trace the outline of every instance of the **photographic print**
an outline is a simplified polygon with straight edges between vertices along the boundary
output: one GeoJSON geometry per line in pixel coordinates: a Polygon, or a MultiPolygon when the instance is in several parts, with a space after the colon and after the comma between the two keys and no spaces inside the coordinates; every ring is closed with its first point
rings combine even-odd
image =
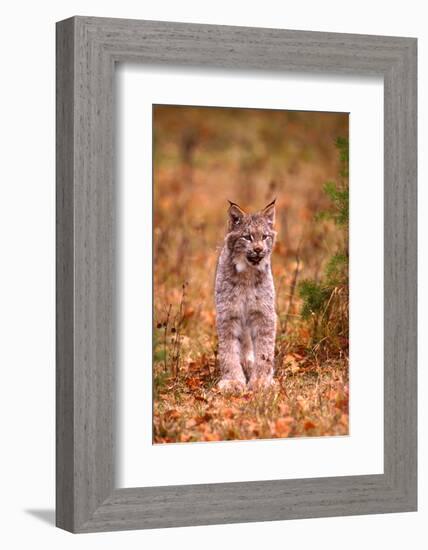
{"type": "Polygon", "coordinates": [[[349,113],[168,105],[153,105],[153,440],[154,444],[349,435],[349,113]]]}

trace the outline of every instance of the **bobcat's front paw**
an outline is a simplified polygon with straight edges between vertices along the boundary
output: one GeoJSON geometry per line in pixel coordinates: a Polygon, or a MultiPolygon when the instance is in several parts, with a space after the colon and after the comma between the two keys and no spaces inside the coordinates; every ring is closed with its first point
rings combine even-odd
{"type": "Polygon", "coordinates": [[[245,391],[246,387],[245,383],[243,381],[236,379],[223,379],[219,381],[218,386],[219,390],[223,392],[238,393],[245,391]]]}
{"type": "Polygon", "coordinates": [[[249,379],[248,385],[248,389],[252,391],[266,390],[275,388],[276,384],[274,380],[272,375],[261,375],[263,376],[253,377],[249,379]]]}

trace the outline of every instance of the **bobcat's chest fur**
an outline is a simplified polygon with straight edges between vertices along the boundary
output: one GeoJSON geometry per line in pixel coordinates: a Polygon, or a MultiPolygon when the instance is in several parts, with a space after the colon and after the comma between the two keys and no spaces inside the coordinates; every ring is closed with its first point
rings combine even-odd
{"type": "Polygon", "coordinates": [[[236,268],[236,275],[225,281],[217,293],[218,309],[227,314],[232,318],[236,316],[242,329],[248,328],[258,315],[262,316],[267,313],[273,305],[274,297],[274,290],[272,278],[270,272],[270,266],[266,265],[263,272],[257,271],[250,267],[244,270],[240,270],[236,268]],[[220,295],[223,291],[224,296],[220,295]]]}

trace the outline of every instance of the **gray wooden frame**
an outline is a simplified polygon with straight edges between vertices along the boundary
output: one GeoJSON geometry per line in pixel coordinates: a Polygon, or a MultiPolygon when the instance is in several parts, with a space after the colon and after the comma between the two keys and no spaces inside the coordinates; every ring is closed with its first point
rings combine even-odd
{"type": "Polygon", "coordinates": [[[57,526],[73,532],[83,532],[258,521],[374,513],[414,511],[417,507],[416,298],[416,88],[416,39],[406,38],[96,18],[76,17],[57,23],[57,448],[57,526]],[[358,75],[381,75],[384,79],[384,188],[385,251],[384,374],[384,474],[378,475],[164,487],[116,489],[114,485],[115,429],[114,415],[115,313],[115,218],[113,97],[115,62],[216,67],[224,69],[267,71],[331,72],[358,75]]]}

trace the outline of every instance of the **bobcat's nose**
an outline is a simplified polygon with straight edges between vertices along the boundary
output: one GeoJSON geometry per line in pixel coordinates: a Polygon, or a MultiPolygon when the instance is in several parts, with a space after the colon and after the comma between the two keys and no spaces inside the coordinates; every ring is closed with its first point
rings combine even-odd
{"type": "Polygon", "coordinates": [[[263,250],[262,246],[260,245],[255,245],[253,249],[256,254],[260,254],[263,250]]]}

